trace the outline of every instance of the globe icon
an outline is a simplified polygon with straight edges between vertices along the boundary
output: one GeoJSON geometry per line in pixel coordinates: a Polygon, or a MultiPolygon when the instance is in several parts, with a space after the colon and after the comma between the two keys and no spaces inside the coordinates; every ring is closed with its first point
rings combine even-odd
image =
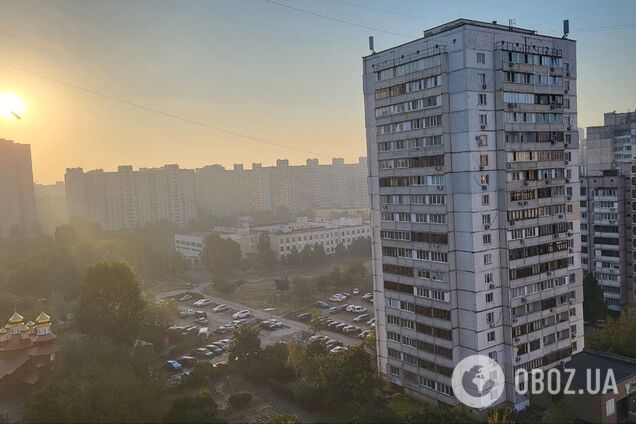
{"type": "Polygon", "coordinates": [[[491,379],[485,376],[490,373],[485,373],[482,365],[475,365],[462,374],[462,385],[466,393],[474,397],[481,397],[487,395],[492,390],[496,383],[491,379]]]}

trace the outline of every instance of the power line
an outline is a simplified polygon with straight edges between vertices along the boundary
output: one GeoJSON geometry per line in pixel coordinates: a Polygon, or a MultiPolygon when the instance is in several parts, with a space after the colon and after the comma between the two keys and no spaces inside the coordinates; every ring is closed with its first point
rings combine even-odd
{"type": "Polygon", "coordinates": [[[230,135],[247,139],[256,142],[308,154],[325,158],[329,158],[329,156],[303,149],[271,141],[230,130],[185,117],[168,112],[108,94],[67,82],[22,68],[0,61],[0,65],[43,79],[72,88],[132,107],[163,116],[223,133],[230,135]]]}
{"type": "Polygon", "coordinates": [[[330,0],[330,1],[350,6],[355,7],[361,8],[374,11],[393,15],[417,19],[438,23],[443,21],[437,19],[432,19],[420,16],[405,13],[397,12],[385,9],[377,8],[369,6],[353,3],[347,1],[341,0],[330,0]]]}
{"type": "Polygon", "coordinates": [[[360,28],[384,33],[394,35],[411,39],[418,38],[419,36],[404,34],[369,26],[364,25],[349,21],[321,14],[292,6],[272,0],[263,0],[266,2],[271,4],[314,16],[329,20],[336,22],[353,26],[360,28]]]}

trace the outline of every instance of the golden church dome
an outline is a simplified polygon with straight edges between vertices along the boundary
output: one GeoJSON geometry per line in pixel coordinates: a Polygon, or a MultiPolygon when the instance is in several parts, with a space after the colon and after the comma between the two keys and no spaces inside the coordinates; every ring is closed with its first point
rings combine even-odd
{"type": "Polygon", "coordinates": [[[10,318],[8,322],[8,324],[12,325],[21,324],[24,322],[24,318],[19,314],[16,312],[14,312],[14,313],[10,318]]]}

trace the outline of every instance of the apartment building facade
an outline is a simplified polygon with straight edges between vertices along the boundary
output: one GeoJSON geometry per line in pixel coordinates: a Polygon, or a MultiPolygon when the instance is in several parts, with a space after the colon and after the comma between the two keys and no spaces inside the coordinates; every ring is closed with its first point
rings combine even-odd
{"type": "Polygon", "coordinates": [[[39,229],[45,234],[54,235],[57,227],[68,223],[65,187],[63,182],[59,181],[54,184],[36,184],[34,188],[35,192],[35,199],[39,229]]]}
{"type": "MultiPolygon", "coordinates": [[[[239,244],[242,258],[252,258],[256,256],[259,242],[262,235],[268,235],[270,243],[270,247],[276,254],[277,259],[280,260],[296,252],[300,253],[307,247],[322,248],[327,255],[336,253],[337,246],[348,248],[356,239],[371,238],[371,229],[369,224],[364,222],[359,218],[342,218],[335,220],[318,222],[310,221],[305,218],[300,218],[295,222],[251,227],[247,226],[237,227],[215,227],[213,232],[224,238],[233,240],[239,244]]],[[[205,237],[212,232],[198,232],[187,234],[175,234],[175,249],[194,265],[200,264],[200,255],[205,245],[205,237]]]]}
{"type": "Polygon", "coordinates": [[[116,172],[106,172],[99,170],[85,172],[80,168],[67,169],[65,176],[67,207],[69,217],[82,217],[98,223],[105,229],[110,230],[132,229],[163,220],[177,225],[182,226],[195,217],[194,171],[181,169],[176,165],[166,165],[161,168],[142,168],[135,172],[131,166],[120,166],[116,172]]]}
{"type": "Polygon", "coordinates": [[[597,280],[609,309],[620,312],[622,305],[634,303],[634,279],[632,218],[632,179],[631,175],[624,175],[615,169],[595,175],[581,176],[581,261],[583,270],[593,275],[597,280]]]}
{"type": "Polygon", "coordinates": [[[255,211],[276,210],[283,207],[295,212],[310,208],[368,208],[368,199],[366,179],[368,172],[366,158],[360,158],[358,163],[346,164],[343,159],[335,158],[330,165],[320,164],[317,159],[308,159],[305,165],[290,165],[288,160],[278,160],[275,166],[266,167],[259,163],[253,163],[251,169],[247,169],[241,164],[235,164],[231,171],[219,165],[213,165],[196,169],[196,185],[197,211],[200,216],[226,216],[249,213],[255,211]]]}
{"type": "Polygon", "coordinates": [[[9,140],[0,139],[0,239],[14,234],[27,233],[37,230],[37,218],[34,191],[31,152],[30,145],[15,143],[9,140]]]}
{"type": "Polygon", "coordinates": [[[504,401],[519,409],[528,405],[528,398],[517,394],[513,386],[515,369],[549,368],[559,365],[583,349],[582,274],[580,260],[580,230],[578,152],[578,133],[576,123],[576,44],[572,40],[543,36],[529,30],[462,19],[425,31],[422,38],[363,58],[363,79],[372,213],[374,281],[379,370],[385,378],[413,394],[456,405],[451,386],[452,369],[461,359],[473,354],[488,355],[502,365],[507,380],[504,401]]]}

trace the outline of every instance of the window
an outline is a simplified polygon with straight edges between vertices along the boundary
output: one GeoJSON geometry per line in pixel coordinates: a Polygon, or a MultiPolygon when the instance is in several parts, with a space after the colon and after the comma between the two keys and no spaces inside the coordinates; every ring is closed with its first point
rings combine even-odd
{"type": "Polygon", "coordinates": [[[492,264],[492,254],[484,254],[484,265],[488,265],[492,264]]]}
{"type": "Polygon", "coordinates": [[[487,115],[485,114],[480,114],[479,117],[480,121],[480,125],[483,126],[487,126],[487,115]]]}
{"type": "Polygon", "coordinates": [[[490,204],[489,201],[489,194],[483,194],[482,197],[482,206],[486,206],[490,204]]]}
{"type": "Polygon", "coordinates": [[[486,174],[482,174],[484,175],[480,175],[480,181],[482,185],[486,185],[489,184],[489,176],[486,174]]]}
{"type": "Polygon", "coordinates": [[[495,341],[495,333],[496,332],[492,331],[488,333],[487,334],[487,340],[488,342],[492,342],[495,341]]]}
{"type": "Polygon", "coordinates": [[[486,319],[487,323],[493,323],[494,321],[494,312],[488,312],[486,315],[486,319]]]}
{"type": "Polygon", "coordinates": [[[494,297],[492,292],[488,292],[490,293],[486,293],[485,298],[486,302],[489,303],[493,302],[494,301],[494,297]]]}
{"type": "Polygon", "coordinates": [[[394,366],[390,365],[390,371],[391,375],[395,376],[399,376],[400,374],[400,369],[394,366]]]}
{"type": "Polygon", "coordinates": [[[480,166],[484,166],[482,167],[488,166],[489,162],[488,155],[486,154],[484,155],[480,155],[480,166]]]}
{"type": "Polygon", "coordinates": [[[487,98],[486,94],[479,94],[478,97],[478,105],[487,105],[487,98]]]}
{"type": "Polygon", "coordinates": [[[479,52],[477,52],[476,55],[476,59],[478,64],[485,64],[485,53],[479,52]]]}
{"type": "Polygon", "coordinates": [[[483,238],[483,243],[484,245],[488,245],[491,244],[491,234],[487,233],[489,234],[484,234],[482,238],[483,238]]]}
{"type": "Polygon", "coordinates": [[[484,275],[484,280],[486,284],[490,284],[493,283],[493,275],[492,273],[488,273],[484,275]]]}
{"type": "Polygon", "coordinates": [[[490,225],[491,221],[490,214],[483,214],[482,217],[482,224],[485,225],[490,225]]]}
{"type": "Polygon", "coordinates": [[[488,138],[487,134],[480,134],[479,137],[478,146],[483,147],[488,146],[488,138]]]}
{"type": "Polygon", "coordinates": [[[479,73],[478,76],[479,82],[482,86],[485,85],[486,85],[486,74],[484,73],[479,73]]]}

